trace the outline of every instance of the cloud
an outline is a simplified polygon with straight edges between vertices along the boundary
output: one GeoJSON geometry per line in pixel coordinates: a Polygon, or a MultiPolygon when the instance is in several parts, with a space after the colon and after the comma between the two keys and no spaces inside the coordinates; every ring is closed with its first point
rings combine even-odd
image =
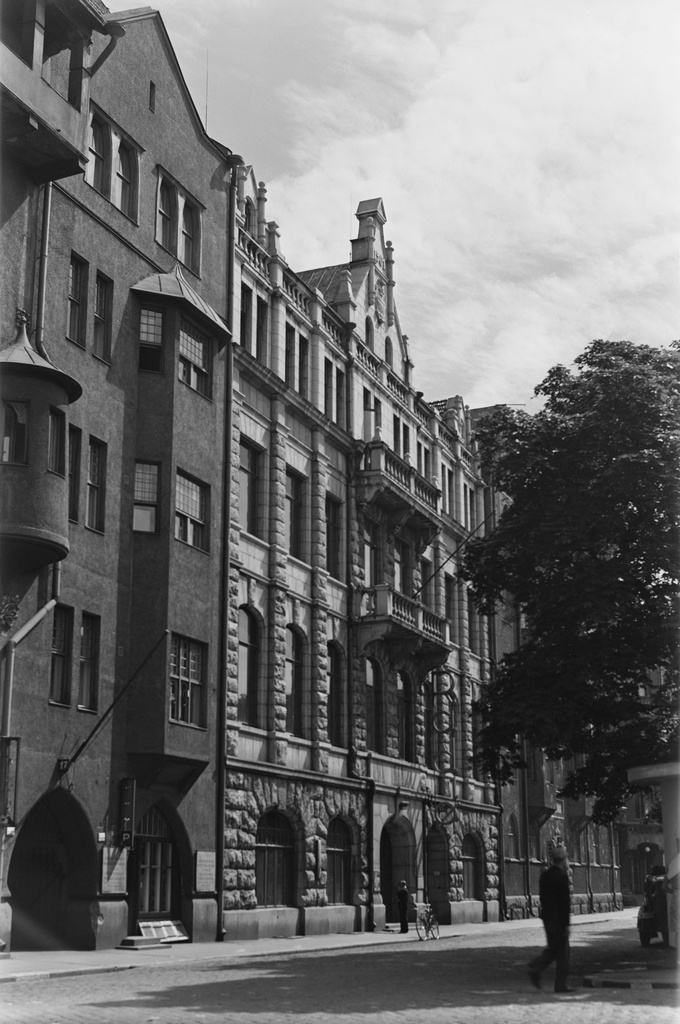
{"type": "Polygon", "coordinates": [[[176,0],[159,3],[182,62],[197,63],[201,45],[212,45],[211,91],[220,97],[220,106],[211,105],[210,132],[245,156],[268,186],[268,216],[280,225],[282,248],[294,270],[346,261],[356,222],[352,217],[359,200],[382,195],[388,216],[387,235],[395,245],[396,302],[415,364],[415,385],[431,398],[460,392],[471,405],[530,401],[533,388],[555,362],[570,362],[595,336],[664,344],[678,336],[678,239],[680,231],[678,73],[679,12],[675,0],[562,0],[391,0],[220,0],[201,3],[199,29],[191,7],[176,0]]]}

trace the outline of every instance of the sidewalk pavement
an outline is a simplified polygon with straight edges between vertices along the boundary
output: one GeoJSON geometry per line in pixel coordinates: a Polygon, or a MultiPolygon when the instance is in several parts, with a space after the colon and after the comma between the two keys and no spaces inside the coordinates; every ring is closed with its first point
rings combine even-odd
{"type": "MultiPolygon", "coordinates": [[[[406,935],[393,931],[368,932],[222,942],[167,944],[160,948],[114,949],[95,951],[68,950],[0,953],[0,983],[26,979],[51,978],[127,970],[142,966],[158,968],[221,961],[227,959],[346,949],[420,941],[412,926],[406,935]]],[[[650,988],[679,988],[678,971],[661,969],[648,972],[642,968],[585,977],[583,987],[650,988]]],[[[518,929],[543,929],[540,919],[523,920],[478,924],[440,925],[440,939],[463,938],[469,935],[489,937],[518,929]]],[[[572,928],[610,921],[635,929],[637,907],[621,911],[572,917],[572,928]]]]}

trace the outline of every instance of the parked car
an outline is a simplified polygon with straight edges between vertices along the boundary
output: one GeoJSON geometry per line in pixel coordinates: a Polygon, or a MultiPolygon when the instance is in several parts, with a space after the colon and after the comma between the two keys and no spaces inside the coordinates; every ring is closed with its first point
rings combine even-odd
{"type": "Polygon", "coordinates": [[[668,922],[667,899],[664,884],[664,869],[660,867],[654,867],[651,874],[646,876],[644,886],[644,901],[638,912],[637,927],[641,945],[645,946],[649,945],[652,939],[660,935],[664,944],[668,944],[668,922]]]}

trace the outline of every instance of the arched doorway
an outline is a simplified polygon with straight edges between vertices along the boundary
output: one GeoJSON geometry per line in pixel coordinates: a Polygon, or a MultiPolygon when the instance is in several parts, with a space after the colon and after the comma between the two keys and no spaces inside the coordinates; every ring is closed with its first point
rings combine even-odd
{"type": "Polygon", "coordinates": [[[8,886],[11,893],[12,923],[11,945],[13,950],[91,949],[95,948],[95,936],[91,925],[90,902],[96,898],[98,862],[96,846],[90,825],[81,807],[71,795],[58,788],[44,797],[29,812],[18,834],[9,868],[8,886]]]}
{"type": "Polygon", "coordinates": [[[380,840],[380,868],[381,894],[386,910],[386,922],[395,922],[399,920],[396,892],[400,882],[405,879],[410,892],[414,893],[416,889],[416,847],[414,830],[408,818],[401,814],[388,820],[383,827],[380,840]]]}
{"type": "Polygon", "coordinates": [[[431,828],[428,832],[426,838],[426,898],[433,906],[439,918],[443,922],[450,911],[449,906],[449,855],[447,838],[443,828],[431,828]]]}
{"type": "Polygon", "coordinates": [[[132,935],[138,926],[160,920],[181,920],[181,864],[178,848],[170,825],[159,805],[153,805],[142,817],[136,827],[134,848],[131,852],[128,867],[128,886],[130,897],[130,913],[129,930],[132,935]]]}

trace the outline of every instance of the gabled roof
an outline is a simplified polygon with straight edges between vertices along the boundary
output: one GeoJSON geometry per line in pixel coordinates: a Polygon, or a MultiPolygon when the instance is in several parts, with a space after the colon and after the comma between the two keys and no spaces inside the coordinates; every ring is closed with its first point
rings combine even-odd
{"type": "Polygon", "coordinates": [[[232,151],[227,147],[217,142],[208,135],[200,115],[197,109],[178,60],[171,40],[160,12],[153,7],[145,6],[112,13],[109,20],[123,25],[127,23],[149,19],[155,22],[158,28],[162,43],[166,50],[170,62],[185,95],[190,114],[199,130],[209,145],[214,147],[219,151],[219,155],[223,158],[225,154],[230,155],[232,151]]]}
{"type": "Polygon", "coordinates": [[[156,296],[164,299],[178,301],[188,308],[190,312],[199,317],[209,329],[218,331],[222,340],[228,340],[231,336],[223,319],[192,287],[183,276],[180,266],[177,264],[174,270],[168,273],[160,273],[151,275],[132,287],[131,291],[156,296]]]}
{"type": "Polygon", "coordinates": [[[4,348],[0,352],[0,363],[3,373],[12,372],[51,380],[63,388],[67,395],[70,403],[76,401],[82,394],[82,388],[78,381],[67,373],[57,368],[46,358],[41,355],[32,347],[27,334],[26,324],[23,320],[18,326],[17,334],[14,342],[4,348]]]}

